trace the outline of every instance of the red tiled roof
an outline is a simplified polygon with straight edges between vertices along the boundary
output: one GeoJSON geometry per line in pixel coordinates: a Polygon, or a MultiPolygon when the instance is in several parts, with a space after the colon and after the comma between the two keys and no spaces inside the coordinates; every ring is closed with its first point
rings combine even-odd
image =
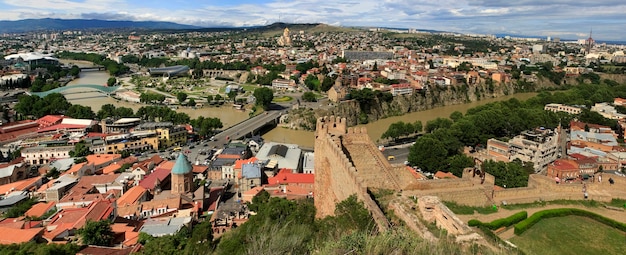
{"type": "Polygon", "coordinates": [[[449,172],[447,172],[437,171],[434,176],[434,177],[439,179],[443,179],[447,178],[454,179],[459,178],[453,174],[449,172]]]}
{"type": "Polygon", "coordinates": [[[127,204],[134,204],[138,201],[140,197],[144,195],[147,190],[144,187],[140,186],[134,186],[125,192],[117,201],[118,206],[123,206],[127,204]]]}
{"type": "Polygon", "coordinates": [[[242,169],[242,165],[244,164],[253,163],[257,161],[258,159],[256,157],[252,157],[248,159],[244,159],[236,160],[235,163],[234,169],[242,169]]]}
{"type": "Polygon", "coordinates": [[[0,186],[0,194],[5,194],[10,191],[12,190],[17,191],[23,191],[29,188],[32,188],[34,185],[36,183],[42,179],[42,177],[33,177],[35,178],[31,178],[20,181],[7,184],[3,185],[0,186]]]}
{"type": "Polygon", "coordinates": [[[214,211],[217,209],[217,205],[221,196],[220,195],[223,190],[223,187],[213,187],[215,188],[211,188],[209,193],[208,200],[209,201],[207,201],[209,205],[207,211],[214,211]]]}
{"type": "Polygon", "coordinates": [[[192,172],[197,174],[199,173],[203,173],[207,171],[208,170],[208,166],[198,165],[192,165],[192,172]]]}
{"type": "Polygon", "coordinates": [[[38,203],[32,206],[29,210],[25,212],[24,216],[35,217],[40,217],[44,215],[45,213],[49,211],[55,206],[56,202],[52,201],[51,201],[47,203],[38,203]]]}
{"type": "Polygon", "coordinates": [[[43,128],[37,130],[37,132],[42,133],[40,132],[56,131],[60,129],[81,129],[89,127],[87,125],[73,124],[57,124],[55,125],[43,128]]]}
{"type": "Polygon", "coordinates": [[[0,244],[16,244],[21,243],[28,242],[34,239],[43,232],[43,228],[21,229],[12,229],[8,228],[0,227],[0,233],[5,233],[0,236],[0,244]]]}
{"type": "Polygon", "coordinates": [[[279,184],[300,183],[314,183],[314,174],[308,174],[292,173],[292,171],[288,169],[281,169],[278,173],[278,174],[273,177],[268,178],[268,184],[279,184]]]}
{"type": "Polygon", "coordinates": [[[46,125],[55,124],[61,121],[64,117],[63,115],[47,115],[38,119],[37,118],[37,123],[39,123],[39,125],[46,125]]]}
{"type": "Polygon", "coordinates": [[[155,186],[155,184],[157,180],[162,181],[166,178],[171,174],[171,167],[170,169],[162,168],[157,168],[151,173],[147,175],[146,175],[144,179],[140,181],[139,185],[149,190],[153,190],[155,186]]]}

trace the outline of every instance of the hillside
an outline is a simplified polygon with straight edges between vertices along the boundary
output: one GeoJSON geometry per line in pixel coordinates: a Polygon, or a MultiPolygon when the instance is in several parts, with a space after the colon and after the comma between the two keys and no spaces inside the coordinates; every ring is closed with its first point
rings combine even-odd
{"type": "Polygon", "coordinates": [[[0,33],[16,33],[36,31],[63,30],[105,29],[127,28],[148,29],[198,29],[198,26],[184,25],[170,22],[150,21],[115,21],[107,20],[85,19],[56,19],[47,18],[43,19],[28,19],[12,21],[0,21],[0,33]]]}

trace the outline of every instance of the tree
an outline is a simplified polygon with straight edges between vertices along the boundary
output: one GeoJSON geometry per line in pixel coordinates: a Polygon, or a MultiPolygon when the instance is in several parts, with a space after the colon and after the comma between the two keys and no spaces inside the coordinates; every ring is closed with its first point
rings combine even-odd
{"type": "Polygon", "coordinates": [[[457,154],[447,159],[447,167],[446,171],[453,173],[454,175],[458,177],[462,177],[463,170],[466,168],[474,166],[474,159],[463,154],[457,154]]]}
{"type": "Polygon", "coordinates": [[[431,172],[433,173],[442,168],[445,164],[448,153],[442,142],[433,138],[428,136],[424,136],[416,140],[415,144],[411,147],[409,151],[408,160],[411,165],[415,165],[421,167],[425,171],[431,172]]]}
{"type": "Polygon", "coordinates": [[[231,92],[230,90],[228,94],[227,94],[229,99],[234,102],[237,95],[237,91],[233,90],[231,90],[231,92]]]}
{"type": "Polygon", "coordinates": [[[84,141],[82,141],[75,144],[75,148],[69,152],[69,155],[72,157],[78,157],[76,158],[84,157],[92,153],[86,145],[84,141]]]}
{"type": "Polygon", "coordinates": [[[77,230],[78,235],[81,237],[83,244],[92,245],[106,246],[110,246],[114,236],[111,227],[111,222],[107,220],[95,221],[88,220],[83,227],[77,230]]]}
{"type": "Polygon", "coordinates": [[[192,98],[191,97],[188,101],[187,105],[190,106],[195,106],[196,104],[195,100],[192,98]]]}
{"type": "Polygon", "coordinates": [[[426,124],[426,131],[427,133],[431,133],[436,130],[441,128],[445,128],[446,129],[452,126],[453,122],[449,119],[443,118],[437,118],[437,119],[429,121],[426,124]]]}
{"type": "Polygon", "coordinates": [[[450,114],[450,119],[454,122],[456,122],[462,118],[463,118],[463,114],[459,111],[454,111],[454,112],[450,114]]]}
{"type": "Polygon", "coordinates": [[[317,100],[317,96],[316,98],[315,93],[311,92],[304,92],[302,96],[302,100],[306,102],[316,102],[317,100]]]}
{"type": "Polygon", "coordinates": [[[73,118],[80,119],[94,119],[97,115],[92,111],[91,107],[79,105],[77,104],[75,105],[71,105],[67,110],[66,115],[73,118]]]}
{"type": "Polygon", "coordinates": [[[264,87],[260,88],[258,88],[254,90],[253,95],[256,99],[256,105],[260,106],[267,110],[274,97],[273,92],[271,89],[264,87]]]}
{"type": "Polygon", "coordinates": [[[186,93],[182,92],[178,92],[176,95],[178,102],[181,104],[187,99],[188,95],[186,93]]]}
{"type": "Polygon", "coordinates": [[[223,124],[219,118],[206,117],[200,116],[197,119],[191,120],[190,124],[191,124],[197,134],[203,137],[205,137],[212,133],[215,129],[223,128],[223,124]]]}
{"type": "Polygon", "coordinates": [[[110,77],[107,81],[107,86],[112,86],[118,83],[117,82],[117,81],[115,77],[110,77]]]}

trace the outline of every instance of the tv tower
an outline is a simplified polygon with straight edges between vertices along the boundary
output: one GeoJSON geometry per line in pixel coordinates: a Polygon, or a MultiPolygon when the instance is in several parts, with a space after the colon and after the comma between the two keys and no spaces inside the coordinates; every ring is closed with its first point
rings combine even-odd
{"type": "Polygon", "coordinates": [[[585,50],[586,54],[589,54],[591,50],[592,46],[593,48],[594,41],[592,37],[592,30],[591,28],[589,37],[586,41],[586,45],[585,50]]]}

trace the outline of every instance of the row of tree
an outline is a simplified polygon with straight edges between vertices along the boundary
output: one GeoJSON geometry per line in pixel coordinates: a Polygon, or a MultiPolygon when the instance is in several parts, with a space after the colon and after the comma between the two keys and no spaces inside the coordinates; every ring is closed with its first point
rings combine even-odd
{"type": "Polygon", "coordinates": [[[83,60],[91,62],[98,65],[104,66],[111,76],[117,76],[129,72],[130,68],[124,65],[125,64],[118,63],[110,59],[106,58],[106,56],[94,53],[83,53],[63,51],[56,54],[58,58],[78,60],[83,60]]]}

